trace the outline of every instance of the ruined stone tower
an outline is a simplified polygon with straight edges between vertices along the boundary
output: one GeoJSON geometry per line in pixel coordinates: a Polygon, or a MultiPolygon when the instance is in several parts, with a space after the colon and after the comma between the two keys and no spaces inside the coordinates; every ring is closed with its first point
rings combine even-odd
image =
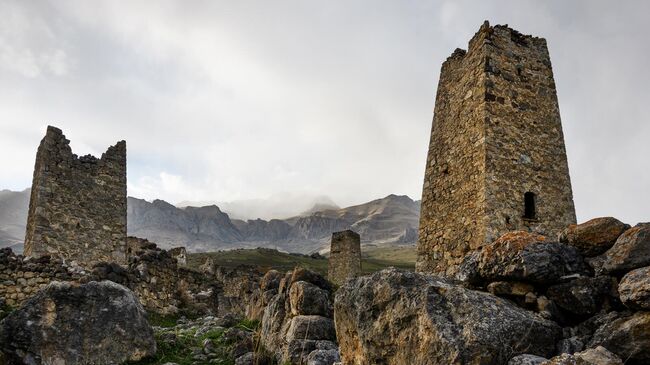
{"type": "Polygon", "coordinates": [[[342,285],[349,277],[356,277],[361,271],[361,260],[360,235],[351,230],[340,231],[332,234],[328,271],[328,278],[333,284],[342,285]]]}
{"type": "Polygon", "coordinates": [[[527,230],[553,237],[564,227],[575,222],[575,212],[554,79],[545,39],[520,34],[506,26],[491,26],[486,22],[469,42],[468,51],[458,49],[443,63],[439,81],[423,188],[419,234],[417,271],[453,274],[465,253],[492,241],[505,232],[513,230],[527,230]]]}
{"type": "Polygon", "coordinates": [[[60,129],[49,126],[37,152],[32,185],[25,242],[25,255],[37,257],[45,255],[59,256],[69,261],[75,261],[82,266],[89,267],[98,262],[104,261],[126,263],[126,211],[127,207],[126,186],[126,144],[123,140],[111,147],[98,159],[90,155],[78,157],[72,153],[69,143],[60,129]]]}

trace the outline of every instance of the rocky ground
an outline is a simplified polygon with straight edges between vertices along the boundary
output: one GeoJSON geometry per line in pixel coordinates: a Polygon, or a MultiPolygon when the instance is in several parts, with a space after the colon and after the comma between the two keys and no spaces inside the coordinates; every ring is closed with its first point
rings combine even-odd
{"type": "Polygon", "coordinates": [[[52,281],[29,298],[22,307],[12,309],[0,300],[0,348],[9,364],[136,364],[335,365],[402,364],[425,365],[448,364],[493,365],[638,365],[650,363],[650,224],[626,225],[613,218],[601,218],[570,227],[556,240],[526,232],[510,232],[476,251],[468,252],[455,278],[445,278],[394,268],[355,278],[336,288],[320,274],[301,267],[288,271],[269,270],[261,277],[233,270],[219,280],[227,287],[211,307],[193,305],[165,315],[146,313],[135,291],[111,281],[69,282],[52,281]],[[223,314],[222,308],[238,309],[223,314]]]}

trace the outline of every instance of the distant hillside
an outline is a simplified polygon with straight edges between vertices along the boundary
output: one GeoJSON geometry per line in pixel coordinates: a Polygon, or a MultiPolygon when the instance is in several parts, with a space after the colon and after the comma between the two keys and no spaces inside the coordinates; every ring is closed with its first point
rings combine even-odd
{"type": "MultiPolygon", "coordinates": [[[[298,216],[289,219],[253,220],[242,220],[232,219],[216,205],[179,208],[162,200],[149,201],[128,197],[127,226],[128,234],[149,239],[164,248],[184,246],[193,252],[200,252],[239,248],[268,247],[288,252],[307,253],[326,250],[332,233],[349,228],[361,233],[362,243],[380,245],[407,244],[416,242],[419,213],[419,201],[414,201],[406,196],[391,195],[360,205],[339,209],[329,204],[315,204],[313,208],[298,216]]],[[[0,247],[11,246],[22,250],[29,200],[29,189],[21,192],[0,191],[0,247]]]]}

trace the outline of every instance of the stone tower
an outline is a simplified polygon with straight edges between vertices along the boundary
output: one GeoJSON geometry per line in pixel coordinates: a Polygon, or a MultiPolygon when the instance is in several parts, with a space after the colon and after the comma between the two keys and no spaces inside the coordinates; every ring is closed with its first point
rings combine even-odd
{"type": "Polygon", "coordinates": [[[545,39],[522,34],[505,26],[491,26],[486,22],[469,42],[468,51],[457,49],[442,65],[438,88],[424,180],[416,267],[418,271],[452,275],[467,252],[492,241],[505,232],[513,230],[533,231],[552,237],[576,219],[553,72],[545,39]]]}
{"type": "Polygon", "coordinates": [[[78,157],[72,153],[69,142],[58,128],[49,126],[37,152],[31,192],[25,242],[25,255],[37,257],[45,255],[59,256],[69,261],[76,261],[80,266],[90,267],[99,261],[126,263],[126,211],[127,207],[126,184],[126,144],[123,140],[111,147],[98,159],[90,155],[78,157]]]}
{"type": "Polygon", "coordinates": [[[342,285],[349,277],[356,277],[361,271],[361,260],[360,235],[350,230],[332,233],[330,255],[328,264],[328,278],[333,284],[342,285]]]}

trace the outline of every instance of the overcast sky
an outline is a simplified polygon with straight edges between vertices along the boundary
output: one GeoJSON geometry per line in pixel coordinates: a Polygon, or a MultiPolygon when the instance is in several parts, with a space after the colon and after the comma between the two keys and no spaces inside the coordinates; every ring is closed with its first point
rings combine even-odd
{"type": "Polygon", "coordinates": [[[647,117],[650,98],[650,43],[648,29],[649,1],[627,1],[305,1],[23,1],[0,0],[0,188],[23,189],[30,186],[36,149],[48,123],[62,128],[77,154],[100,154],[119,139],[128,141],[128,195],[149,199],[162,198],[169,201],[262,199],[280,194],[327,195],[342,207],[395,193],[420,198],[436,88],[441,62],[457,47],[463,48],[485,19],[548,39],[557,85],[578,220],[610,214],[630,223],[650,220],[650,124],[647,117]]]}

